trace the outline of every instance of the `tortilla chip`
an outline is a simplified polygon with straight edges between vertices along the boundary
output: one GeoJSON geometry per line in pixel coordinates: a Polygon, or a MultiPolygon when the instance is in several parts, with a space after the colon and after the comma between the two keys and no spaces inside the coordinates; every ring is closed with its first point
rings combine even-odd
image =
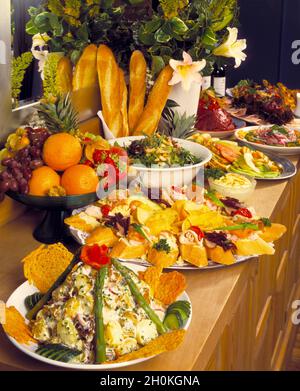
{"type": "Polygon", "coordinates": [[[164,273],[160,276],[159,283],[156,290],[154,294],[155,299],[159,300],[161,302],[166,305],[169,305],[175,301],[179,295],[183,293],[186,288],[186,279],[184,275],[176,271],[168,273],[164,273]]]}
{"type": "Polygon", "coordinates": [[[160,232],[165,231],[171,231],[172,229],[173,224],[177,221],[179,216],[177,211],[173,209],[169,208],[160,211],[156,211],[146,220],[145,224],[150,230],[151,234],[157,236],[160,232]]]}
{"type": "Polygon", "coordinates": [[[70,263],[73,258],[73,254],[66,249],[61,243],[50,245],[43,245],[38,248],[25,257],[22,261],[24,264],[24,276],[28,279],[29,283],[35,285],[41,293],[45,293],[53,284],[70,263]]]}
{"type": "Polygon", "coordinates": [[[154,356],[165,352],[175,350],[183,341],[185,334],[185,330],[177,330],[164,334],[155,339],[151,341],[145,346],[140,349],[124,355],[118,358],[117,360],[108,362],[109,363],[116,363],[133,360],[141,358],[145,358],[150,356],[154,356]]]}
{"type": "Polygon", "coordinates": [[[184,275],[176,271],[168,273],[161,273],[162,271],[161,267],[157,266],[152,266],[147,268],[144,272],[139,272],[138,276],[142,280],[148,284],[155,299],[159,300],[163,304],[168,305],[174,302],[177,298],[186,288],[186,279],[184,275]]]}
{"type": "Polygon", "coordinates": [[[139,278],[145,282],[149,287],[150,285],[151,294],[154,295],[154,294],[157,290],[161,273],[162,272],[162,268],[154,266],[152,266],[147,268],[144,272],[139,272],[139,278]]]}
{"type": "Polygon", "coordinates": [[[100,224],[95,217],[90,216],[83,212],[82,212],[76,215],[72,216],[71,216],[65,219],[64,218],[64,223],[74,228],[85,232],[90,233],[97,227],[100,225],[100,224]]]}
{"type": "Polygon", "coordinates": [[[31,332],[23,317],[15,307],[11,306],[12,307],[6,307],[5,314],[5,323],[3,324],[3,328],[6,333],[13,338],[19,343],[28,345],[30,342],[35,343],[36,341],[32,336],[31,332]]]}

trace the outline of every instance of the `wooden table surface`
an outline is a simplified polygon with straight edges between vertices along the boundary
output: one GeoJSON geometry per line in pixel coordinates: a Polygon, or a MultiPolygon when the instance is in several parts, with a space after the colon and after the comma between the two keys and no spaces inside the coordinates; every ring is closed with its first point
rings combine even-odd
{"type": "MultiPolygon", "coordinates": [[[[184,341],[180,348],[173,352],[166,353],[140,364],[124,368],[130,370],[201,370],[206,368],[209,359],[225,326],[230,318],[234,303],[242,289],[250,269],[255,268],[258,260],[254,259],[243,264],[212,271],[184,271],[187,278],[187,292],[191,298],[193,309],[193,315],[191,324],[184,341]]],[[[39,212],[30,211],[16,220],[0,228],[0,299],[6,301],[12,291],[24,281],[20,260],[39,244],[32,238],[32,231],[42,216],[39,212]]],[[[258,214],[267,217],[271,216],[279,200],[287,185],[288,181],[259,181],[256,189],[248,204],[254,206],[258,214]]],[[[1,328],[0,337],[0,369],[35,370],[53,370],[58,368],[38,362],[19,351],[9,342],[1,328]]],[[[297,164],[298,158],[292,158],[293,163],[297,164]]]]}

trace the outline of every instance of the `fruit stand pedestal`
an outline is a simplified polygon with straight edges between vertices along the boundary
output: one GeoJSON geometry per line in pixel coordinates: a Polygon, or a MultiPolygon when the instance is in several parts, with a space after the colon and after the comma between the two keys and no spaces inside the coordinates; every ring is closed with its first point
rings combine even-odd
{"type": "MultiPolygon", "coordinates": [[[[272,221],[286,224],[288,231],[285,236],[276,243],[276,254],[272,256],[264,256],[239,265],[213,271],[186,271],[187,283],[187,291],[193,304],[193,316],[191,325],[187,332],[183,345],[173,352],[166,353],[127,369],[144,370],[223,370],[284,369],[293,341],[296,329],[291,320],[292,307],[291,303],[300,296],[300,271],[298,259],[300,251],[300,172],[288,181],[268,182],[260,181],[249,203],[254,206],[260,215],[272,218],[272,221]]],[[[6,300],[14,289],[24,281],[22,270],[21,259],[39,244],[32,239],[32,230],[40,216],[39,212],[29,212],[0,228],[1,244],[0,298],[6,300]]],[[[0,338],[0,369],[29,370],[52,370],[57,368],[35,361],[16,349],[9,341],[1,329],[0,338]]],[[[291,159],[296,165],[300,161],[296,158],[291,159]]]]}

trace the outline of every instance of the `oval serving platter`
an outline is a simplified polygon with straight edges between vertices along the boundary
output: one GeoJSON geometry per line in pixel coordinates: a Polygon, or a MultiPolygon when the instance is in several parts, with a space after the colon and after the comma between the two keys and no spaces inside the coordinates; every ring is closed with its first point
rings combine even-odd
{"type": "MultiPolygon", "coordinates": [[[[89,364],[67,363],[54,360],[44,357],[36,353],[37,344],[31,344],[29,345],[21,344],[7,334],[8,339],[21,351],[27,355],[39,361],[52,365],[65,368],[84,370],[103,370],[116,369],[127,366],[132,366],[155,357],[153,356],[137,359],[125,362],[110,364],[89,364]]],[[[38,291],[37,289],[27,281],[26,281],[17,288],[11,295],[7,301],[6,306],[14,306],[21,314],[25,318],[27,311],[24,301],[24,298],[38,291]]],[[[192,319],[192,304],[187,293],[183,292],[181,296],[176,299],[179,300],[184,300],[189,302],[191,306],[191,310],[190,315],[184,328],[186,331],[189,327],[192,319]]],[[[146,268],[144,266],[128,263],[127,266],[135,272],[142,271],[146,268]]]]}
{"type": "MultiPolygon", "coordinates": [[[[257,257],[254,255],[250,256],[235,256],[236,262],[231,265],[226,265],[220,264],[210,261],[208,265],[200,268],[192,265],[186,262],[183,262],[179,264],[176,264],[165,269],[176,270],[201,270],[199,271],[225,268],[233,266],[247,261],[257,257]]],[[[84,245],[85,241],[88,236],[88,233],[82,231],[69,226],[70,232],[73,237],[79,244],[84,245]]],[[[123,262],[140,266],[146,267],[153,266],[146,261],[142,259],[122,259],[118,259],[123,262]]],[[[84,210],[86,208],[79,208],[81,209],[74,210],[73,213],[76,214],[84,210]]]]}

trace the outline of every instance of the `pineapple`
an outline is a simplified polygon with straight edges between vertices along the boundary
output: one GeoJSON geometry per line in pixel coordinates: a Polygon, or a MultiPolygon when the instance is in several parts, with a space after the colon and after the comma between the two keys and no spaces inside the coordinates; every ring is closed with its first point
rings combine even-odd
{"type": "Polygon", "coordinates": [[[195,128],[196,117],[195,115],[191,116],[187,116],[186,113],[180,115],[177,111],[171,110],[178,105],[172,101],[168,101],[166,106],[162,114],[162,119],[160,123],[159,129],[159,133],[175,138],[187,139],[197,132],[195,128]]]}
{"type": "Polygon", "coordinates": [[[63,96],[58,96],[54,102],[47,101],[45,102],[41,102],[37,110],[40,117],[45,123],[46,127],[50,133],[56,133],[65,132],[70,133],[74,135],[78,133],[78,114],[74,108],[71,101],[70,94],[63,96]]]}

